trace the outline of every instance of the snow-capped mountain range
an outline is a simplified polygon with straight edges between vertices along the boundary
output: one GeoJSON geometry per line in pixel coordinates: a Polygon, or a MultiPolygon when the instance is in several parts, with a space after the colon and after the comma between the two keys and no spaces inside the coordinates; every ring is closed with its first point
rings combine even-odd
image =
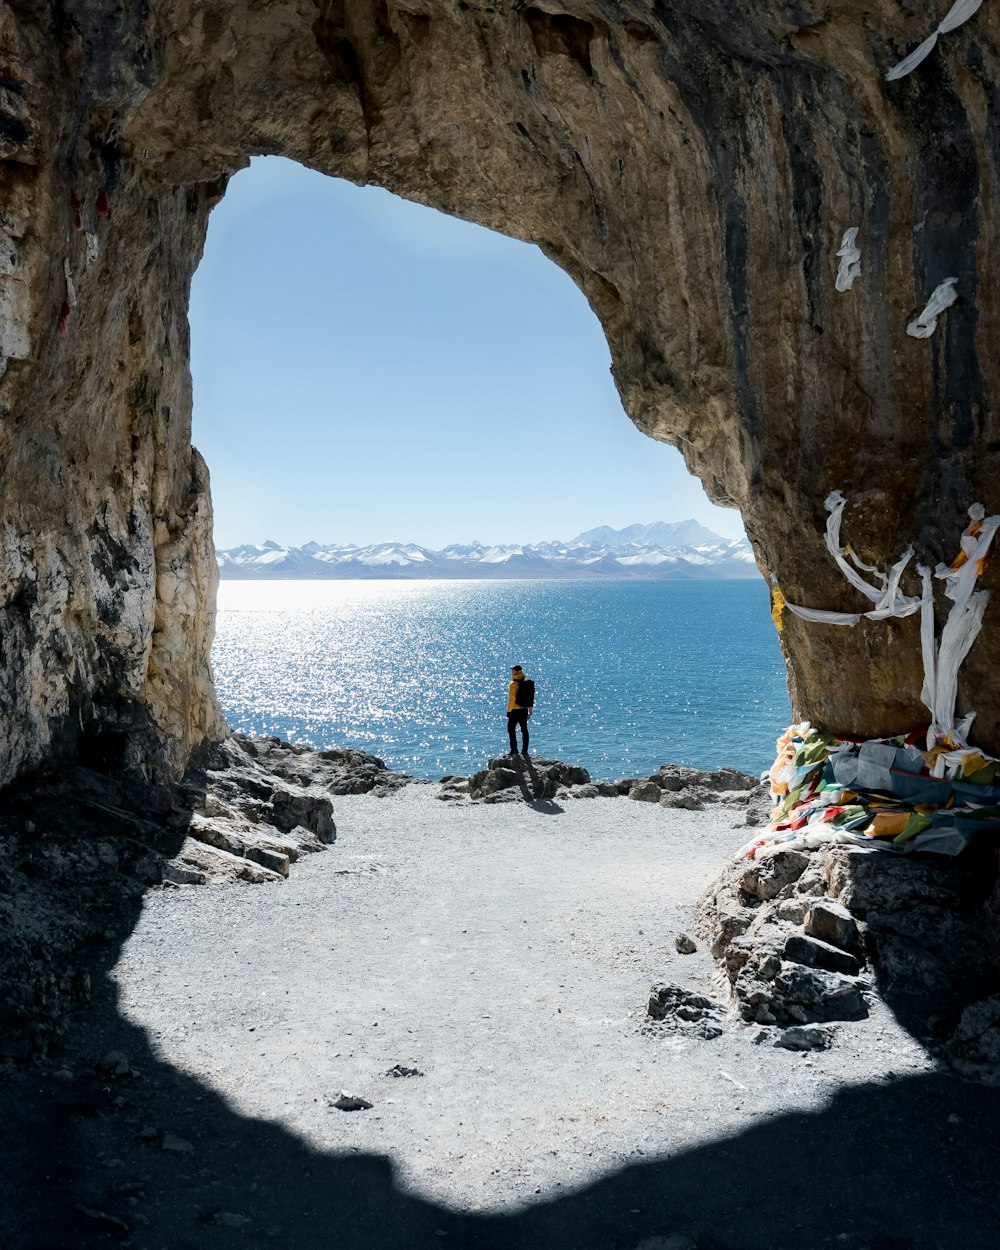
{"type": "Polygon", "coordinates": [[[439,551],[401,542],[369,545],[308,543],[301,547],[283,547],[273,541],[216,552],[222,579],[596,579],[669,579],[678,580],[751,578],[760,576],[747,540],[724,539],[692,520],[633,525],[619,531],[604,526],[584,532],[572,540],[488,546],[478,542],[451,545],[439,551]]]}

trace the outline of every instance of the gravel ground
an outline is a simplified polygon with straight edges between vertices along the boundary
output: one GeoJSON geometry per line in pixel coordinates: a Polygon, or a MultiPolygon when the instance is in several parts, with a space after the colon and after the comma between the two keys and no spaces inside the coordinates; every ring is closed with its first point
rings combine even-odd
{"type": "Polygon", "coordinates": [[[650,983],[661,978],[710,995],[719,989],[707,953],[676,954],[673,937],[690,927],[692,904],[747,834],[738,808],[689,813],[623,799],[477,805],[442,804],[431,787],[412,786],[389,798],[339,797],[337,845],[296,864],[288,881],[274,886],[231,885],[152,891],[106,954],[91,1010],[78,1023],[61,1068],[23,1074],[0,1092],[7,1143],[0,1178],[0,1248],[18,1250],[116,1246],[138,1250],[197,1250],[234,1244],[307,1250],[405,1250],[443,1245],[488,1250],[935,1250],[993,1244],[1000,1094],[942,1074],[878,1001],[866,1021],[839,1025],[832,1050],[804,1055],[754,1042],[757,1030],[728,1019],[720,1036],[706,1040],[646,1021],[650,983]],[[111,1046],[123,1052],[127,1072],[118,1076],[99,1062],[111,1046]],[[373,1104],[348,1112],[330,1106],[344,1090],[373,1104]],[[398,1064],[422,1075],[387,1075],[398,1064]]]}
{"type": "Polygon", "coordinates": [[[840,1025],[834,1049],[807,1056],[751,1042],[758,1030],[731,1023],[720,1038],[705,1040],[648,1027],[644,1009],[651,981],[661,977],[709,994],[718,990],[708,954],[677,955],[672,938],[690,925],[691,905],[747,834],[737,809],[666,813],[657,806],[620,799],[541,805],[447,806],[428,788],[412,787],[391,798],[346,797],[337,801],[338,841],[333,853],[309,858],[278,888],[223,887],[151,894],[114,974],[124,1015],[149,1032],[161,1057],[214,1088],[244,1115],[278,1122],[322,1151],[368,1151],[392,1157],[402,1184],[444,1206],[467,1209],[504,1208],[587,1183],[628,1161],[684,1150],[778,1112],[816,1109],[840,1084],[932,1070],[931,1062],[884,1008],[866,1022],[840,1025]],[[344,1089],[373,1103],[372,1109],[347,1114],[327,1104],[344,1089]],[[420,1070],[419,1078],[386,1076],[396,1064],[420,1070]]]}

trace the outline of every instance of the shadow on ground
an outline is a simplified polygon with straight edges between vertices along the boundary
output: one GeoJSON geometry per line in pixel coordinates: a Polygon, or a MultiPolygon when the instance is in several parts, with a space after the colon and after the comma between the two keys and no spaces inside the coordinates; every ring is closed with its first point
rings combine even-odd
{"type": "MultiPolygon", "coordinates": [[[[0,1247],[4,1250],[54,1250],[112,1246],[175,1250],[234,1245],[349,1250],[455,1246],[502,1250],[631,1250],[646,1238],[685,1235],[701,1250],[804,1250],[826,1246],[859,1250],[939,1250],[988,1244],[998,1225],[996,1178],[1000,1157],[1000,1093],[942,1073],[843,1088],[820,1112],[778,1115],[732,1137],[685,1149],[682,1137],[664,1143],[677,1153],[615,1170],[581,1190],[494,1216],[453,1211],[400,1189],[389,1158],[318,1153],[279,1125],[244,1118],[203,1084],[159,1059],[147,1035],[120,1016],[110,974],[142,908],[142,894],[122,871],[126,856],[84,881],[94,924],[81,923],[72,863],[61,876],[52,867],[65,853],[56,846],[36,859],[35,908],[64,909],[80,937],[71,969],[52,968],[52,975],[91,985],[90,1000],[75,1011],[59,1048],[38,1067],[8,1072],[0,1085],[3,1161],[0,1171],[0,1247]],[[114,1049],[125,1055],[125,1073],[101,1061],[114,1049]]],[[[247,1080],[267,1080],[267,1059],[247,1080]]],[[[32,955],[30,934],[21,935],[26,959],[32,955]]],[[[181,839],[179,830],[162,835],[167,843],[181,839]]]]}
{"type": "Polygon", "coordinates": [[[565,809],[546,794],[546,780],[537,770],[526,753],[514,753],[511,757],[512,768],[517,775],[518,785],[522,798],[535,810],[543,814],[554,815],[563,814],[565,809]]]}

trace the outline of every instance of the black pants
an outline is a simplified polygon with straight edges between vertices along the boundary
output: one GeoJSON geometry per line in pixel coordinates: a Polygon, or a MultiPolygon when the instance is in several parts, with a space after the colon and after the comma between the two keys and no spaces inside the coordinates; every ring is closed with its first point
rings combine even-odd
{"type": "Polygon", "coordinates": [[[510,746],[511,753],[516,753],[517,747],[515,729],[520,724],[523,740],[522,750],[526,755],[529,743],[528,720],[528,713],[526,709],[518,709],[508,713],[507,717],[510,746]]]}

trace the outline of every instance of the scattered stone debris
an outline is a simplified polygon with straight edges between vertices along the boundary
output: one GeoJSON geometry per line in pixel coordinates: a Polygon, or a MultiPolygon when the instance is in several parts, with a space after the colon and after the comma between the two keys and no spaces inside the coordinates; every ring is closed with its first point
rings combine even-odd
{"type": "MultiPolygon", "coordinates": [[[[654,802],[666,807],[699,810],[710,804],[760,804],[759,793],[766,794],[759,779],[726,768],[708,772],[666,763],[655,775],[643,778],[627,778],[611,781],[594,781],[585,768],[538,756],[515,754],[489,759],[486,769],[467,777],[448,775],[441,778],[438,796],[443,801],[471,800],[489,802],[552,799],[558,800],[627,797],[637,801],[654,802]]],[[[748,817],[747,823],[759,823],[748,817]]]]}
{"type": "Polygon", "coordinates": [[[424,784],[409,775],[392,770],[379,758],[357,750],[342,748],[314,751],[288,742],[276,737],[252,738],[235,735],[234,740],[244,751],[262,764],[270,772],[286,781],[306,788],[317,787],[335,796],[342,795],[372,794],[376,797],[384,797],[409,784],[424,784]]]}
{"type": "MultiPolygon", "coordinates": [[[[119,924],[134,912],[143,893],[150,887],[173,888],[219,882],[278,883],[302,855],[321,851],[336,838],[331,792],[389,793],[412,780],[385,769],[381,760],[353,751],[310,752],[275,739],[250,740],[234,737],[200,751],[179,785],[152,785],[122,771],[114,775],[79,766],[39,774],[6,790],[0,812],[0,1012],[5,1023],[0,1040],[0,1064],[20,1065],[43,1058],[64,1031],[72,1012],[90,999],[90,983],[78,952],[116,938],[119,924]]],[[[131,1074],[126,1056],[102,1061],[103,1074],[119,1080],[131,1074]]]]}
{"type": "Polygon", "coordinates": [[[309,772],[309,764],[318,760],[318,755],[268,738],[260,742],[236,737],[203,750],[185,777],[182,789],[190,814],[183,845],[167,866],[171,875],[181,874],[180,884],[190,883],[184,878],[194,874],[197,883],[212,880],[276,881],[288,875],[289,865],[305,854],[321,850],[336,839],[332,800],[309,772]]]}
{"type": "Polygon", "coordinates": [[[675,947],[678,953],[686,955],[697,953],[697,945],[693,939],[686,933],[679,933],[675,939],[675,947]]]}
{"type": "Polygon", "coordinates": [[[161,1143],[161,1148],[165,1151],[178,1154],[190,1154],[194,1152],[194,1146],[189,1142],[177,1136],[170,1134],[164,1134],[161,1143]]]}
{"type": "Polygon", "coordinates": [[[673,984],[657,983],[652,987],[647,1007],[647,1017],[672,1031],[680,1031],[705,1040],[712,1040],[723,1033],[724,1006],[717,1001],[673,984]]]}
{"type": "Polygon", "coordinates": [[[327,1102],[330,1107],[347,1112],[372,1109],[374,1104],[358,1095],[354,1095],[342,1090],[335,1099],[328,1097],[327,1102]]]}
{"type": "Polygon", "coordinates": [[[386,1075],[394,1078],[415,1077],[420,1077],[425,1074],[416,1068],[412,1067],[407,1067],[398,1063],[386,1071],[386,1075]]]}
{"type": "Polygon", "coordinates": [[[747,803],[749,796],[762,787],[759,779],[728,768],[706,771],[668,763],[661,766],[659,772],[647,778],[634,781],[627,792],[629,798],[638,801],[656,802],[665,807],[692,810],[703,810],[708,805],[720,803],[747,803]]]}
{"type": "Polygon", "coordinates": [[[780,1031],[775,1039],[773,1044],[777,1047],[798,1051],[804,1051],[826,1049],[831,1046],[835,1031],[834,1025],[794,1025],[780,1031]]]}
{"type": "Polygon", "coordinates": [[[470,777],[449,774],[440,778],[439,784],[440,788],[436,796],[439,800],[448,801],[461,800],[469,798],[469,787],[470,777]]]}

